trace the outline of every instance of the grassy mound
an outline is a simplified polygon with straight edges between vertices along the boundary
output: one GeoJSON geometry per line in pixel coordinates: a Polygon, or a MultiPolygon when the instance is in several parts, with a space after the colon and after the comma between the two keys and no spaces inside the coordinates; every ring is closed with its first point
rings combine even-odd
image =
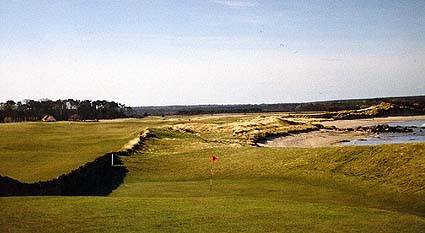
{"type": "Polygon", "coordinates": [[[210,142],[217,142],[230,144],[231,143],[237,143],[243,145],[254,145],[259,140],[269,137],[286,135],[289,133],[294,133],[305,132],[319,129],[317,125],[315,125],[310,122],[301,122],[287,119],[277,116],[260,116],[256,117],[250,117],[247,119],[228,122],[212,122],[208,123],[202,122],[197,122],[177,124],[167,128],[182,133],[187,133],[202,137],[210,142]]]}

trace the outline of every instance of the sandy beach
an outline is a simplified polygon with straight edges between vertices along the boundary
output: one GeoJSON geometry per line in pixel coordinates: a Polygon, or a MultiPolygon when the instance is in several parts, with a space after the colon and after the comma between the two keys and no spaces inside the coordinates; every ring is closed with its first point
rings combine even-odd
{"type": "MultiPolygon", "coordinates": [[[[337,131],[322,129],[322,130],[291,135],[270,140],[265,143],[258,145],[269,147],[311,147],[334,146],[340,146],[340,142],[353,140],[365,138],[370,136],[370,133],[347,131],[337,131]]],[[[395,122],[415,120],[425,120],[425,115],[420,116],[410,116],[392,117],[368,119],[344,120],[321,122],[319,122],[325,126],[334,126],[338,128],[352,128],[360,126],[374,125],[379,124],[385,124],[395,122]]]]}
{"type": "Polygon", "coordinates": [[[274,139],[264,144],[260,144],[261,146],[272,147],[320,147],[325,146],[336,145],[344,140],[351,140],[364,138],[368,136],[368,133],[358,132],[332,131],[331,130],[318,130],[320,131],[315,131],[307,133],[303,133],[292,135],[287,136],[274,139]]]}

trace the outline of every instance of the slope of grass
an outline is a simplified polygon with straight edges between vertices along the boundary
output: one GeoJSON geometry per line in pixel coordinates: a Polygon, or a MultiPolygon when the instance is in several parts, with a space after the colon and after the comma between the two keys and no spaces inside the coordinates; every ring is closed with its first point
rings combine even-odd
{"type": "Polygon", "coordinates": [[[311,200],[330,202],[336,202],[346,205],[355,206],[362,203],[370,207],[405,211],[425,216],[425,205],[423,188],[425,184],[423,166],[425,162],[424,154],[425,144],[385,145],[373,147],[330,147],[310,149],[304,148],[269,148],[221,146],[207,147],[204,142],[195,136],[180,138],[176,137],[168,138],[161,132],[159,138],[149,140],[143,153],[125,159],[125,163],[129,171],[125,184],[113,193],[113,196],[140,196],[157,197],[202,196],[209,195],[208,189],[209,169],[209,156],[212,152],[220,157],[220,162],[215,165],[215,174],[217,195],[241,196],[245,194],[249,196],[290,197],[296,201],[311,200]],[[380,161],[391,160],[391,164],[380,161]]]}
{"type": "Polygon", "coordinates": [[[52,123],[37,122],[23,123],[0,124],[0,164],[0,175],[9,176],[24,182],[33,182],[51,179],[77,168],[87,162],[92,161],[105,153],[118,150],[131,139],[136,137],[141,130],[141,127],[152,123],[139,120],[115,120],[99,122],[83,123],[56,122],[52,123]]]}
{"type": "MultiPolygon", "coordinates": [[[[425,227],[424,159],[425,143],[413,144],[354,147],[294,148],[263,148],[246,146],[242,143],[233,143],[232,130],[222,129],[213,125],[225,126],[234,123],[242,118],[200,118],[201,124],[191,128],[192,133],[178,130],[181,123],[191,126],[200,122],[192,117],[190,123],[187,118],[158,118],[134,122],[122,122],[132,127],[151,126],[155,137],[148,139],[140,152],[129,157],[122,157],[128,172],[123,184],[108,197],[16,197],[0,198],[2,213],[0,220],[0,232],[422,232],[425,227]],[[213,190],[209,191],[210,165],[209,156],[213,153],[219,156],[219,162],[214,165],[215,172],[213,190]]],[[[256,117],[251,115],[246,118],[250,121],[256,117]]]]}

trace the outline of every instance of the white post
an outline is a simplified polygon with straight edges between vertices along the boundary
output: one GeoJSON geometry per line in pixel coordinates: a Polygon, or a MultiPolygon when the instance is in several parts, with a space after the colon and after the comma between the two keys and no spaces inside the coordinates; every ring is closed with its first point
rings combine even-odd
{"type": "Polygon", "coordinates": [[[213,161],[211,161],[211,168],[210,173],[211,171],[210,182],[210,191],[212,191],[213,181],[213,173],[214,175],[213,170],[213,161]]]}
{"type": "Polygon", "coordinates": [[[114,156],[112,152],[111,157],[111,166],[115,165],[114,164],[114,156]]]}

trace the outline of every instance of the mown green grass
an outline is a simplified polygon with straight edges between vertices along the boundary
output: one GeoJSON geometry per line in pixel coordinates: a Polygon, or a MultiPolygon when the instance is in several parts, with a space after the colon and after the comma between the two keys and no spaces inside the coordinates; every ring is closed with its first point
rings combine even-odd
{"type": "Polygon", "coordinates": [[[378,209],[309,202],[300,202],[282,199],[272,199],[266,197],[223,197],[219,196],[182,198],[104,197],[25,197],[3,198],[2,213],[1,224],[1,232],[421,232],[425,226],[424,218],[407,214],[378,209]],[[19,214],[15,213],[19,206],[19,214]]]}
{"type": "MultiPolygon", "coordinates": [[[[214,135],[210,132],[199,135],[175,131],[168,128],[150,129],[154,137],[146,140],[142,151],[129,157],[122,157],[124,164],[129,171],[123,184],[107,197],[14,197],[0,198],[2,213],[0,220],[0,232],[422,232],[425,228],[424,159],[425,143],[355,147],[293,148],[262,148],[217,142],[215,139],[230,137],[219,132],[214,135]],[[213,153],[220,157],[214,168],[215,172],[213,190],[209,191],[210,165],[209,156],[213,153]]],[[[157,118],[126,122],[130,127],[155,127],[188,122],[187,118],[157,118]]],[[[228,123],[239,118],[228,117],[215,119],[200,118],[205,124],[214,121],[218,124],[228,123]]],[[[192,117],[190,122],[197,121],[192,117]]]]}
{"type": "Polygon", "coordinates": [[[87,123],[81,122],[49,122],[51,123],[38,122],[0,124],[0,161],[0,175],[5,175],[26,182],[33,182],[51,179],[77,168],[87,162],[92,161],[97,158],[108,152],[120,150],[129,140],[136,137],[140,132],[142,127],[153,125],[157,125],[156,120],[135,120],[130,119],[87,123]]]}

